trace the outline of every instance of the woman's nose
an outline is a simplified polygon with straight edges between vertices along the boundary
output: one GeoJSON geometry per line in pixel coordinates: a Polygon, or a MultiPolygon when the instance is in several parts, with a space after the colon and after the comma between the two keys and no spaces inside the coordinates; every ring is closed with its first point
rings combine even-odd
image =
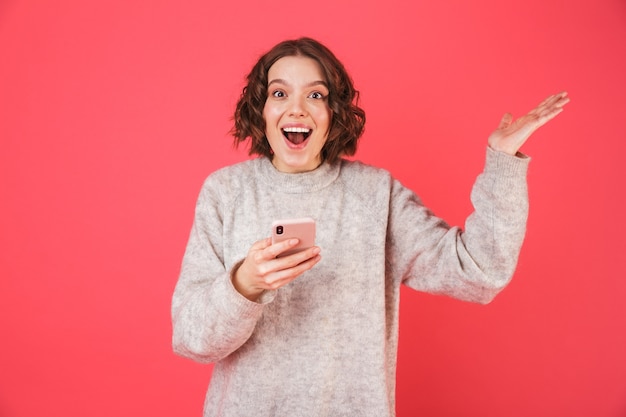
{"type": "Polygon", "coordinates": [[[290,102],[289,109],[289,115],[293,117],[301,117],[305,115],[306,115],[306,108],[305,104],[302,99],[297,98],[293,98],[290,102]]]}

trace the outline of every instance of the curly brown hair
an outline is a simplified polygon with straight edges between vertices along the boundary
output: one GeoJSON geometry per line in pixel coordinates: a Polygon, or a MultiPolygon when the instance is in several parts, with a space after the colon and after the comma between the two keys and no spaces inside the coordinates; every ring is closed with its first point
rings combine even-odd
{"type": "Polygon", "coordinates": [[[358,106],[359,92],[354,88],[352,80],[342,64],[328,48],[314,39],[304,37],[299,39],[282,41],[259,59],[247,77],[247,84],[243,89],[234,114],[234,125],[231,130],[235,147],[250,138],[249,155],[256,154],[272,158],[272,151],[265,134],[265,121],[263,117],[263,110],[267,98],[268,72],[271,66],[280,59],[287,56],[303,56],[311,58],[318,62],[326,78],[329,90],[328,105],[332,113],[332,120],[327,140],[321,152],[322,160],[334,163],[340,156],[353,156],[357,149],[357,143],[363,132],[365,121],[365,112],[358,106]]]}

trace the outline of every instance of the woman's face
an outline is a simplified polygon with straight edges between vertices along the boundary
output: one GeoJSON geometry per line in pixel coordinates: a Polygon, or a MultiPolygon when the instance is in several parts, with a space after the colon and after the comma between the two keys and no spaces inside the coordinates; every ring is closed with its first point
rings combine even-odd
{"type": "Polygon", "coordinates": [[[327,139],[332,115],[328,103],[328,92],[327,82],[318,63],[311,58],[299,56],[287,56],[276,61],[268,70],[268,96],[264,106],[263,113],[266,126],[266,136],[273,153],[272,163],[279,171],[291,173],[304,172],[313,170],[321,164],[321,151],[327,139]]]}

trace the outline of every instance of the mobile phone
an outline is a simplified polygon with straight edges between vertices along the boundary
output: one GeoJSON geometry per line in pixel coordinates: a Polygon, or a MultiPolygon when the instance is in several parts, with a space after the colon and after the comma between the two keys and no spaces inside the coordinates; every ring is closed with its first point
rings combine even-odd
{"type": "Polygon", "coordinates": [[[306,249],[315,245],[316,224],[314,219],[307,217],[304,218],[288,219],[277,220],[272,223],[272,231],[271,236],[272,240],[272,244],[280,242],[288,239],[295,238],[299,239],[299,243],[294,247],[282,253],[277,257],[283,257],[306,249]]]}

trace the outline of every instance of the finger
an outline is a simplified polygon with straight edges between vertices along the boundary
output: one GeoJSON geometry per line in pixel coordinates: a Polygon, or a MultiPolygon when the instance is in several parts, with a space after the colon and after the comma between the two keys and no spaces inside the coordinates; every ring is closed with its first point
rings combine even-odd
{"type": "Polygon", "coordinates": [[[271,238],[267,238],[257,241],[251,246],[251,250],[262,250],[266,248],[271,245],[271,238]]]}
{"type": "Polygon", "coordinates": [[[287,268],[292,267],[306,261],[311,258],[319,254],[321,250],[318,246],[314,246],[309,248],[278,258],[280,265],[283,269],[287,268]]]}
{"type": "Polygon", "coordinates": [[[562,107],[555,107],[551,109],[546,111],[539,116],[537,120],[538,127],[543,125],[554,118],[555,117],[564,110],[563,109],[562,107]]]}
{"type": "Polygon", "coordinates": [[[553,94],[544,99],[536,108],[540,108],[545,106],[554,101],[558,98],[558,96],[557,94],[553,94]]]}
{"type": "Polygon", "coordinates": [[[559,98],[563,98],[568,97],[568,92],[566,91],[561,91],[561,92],[556,94],[559,98]]]}
{"type": "Polygon", "coordinates": [[[498,127],[498,129],[505,129],[510,126],[513,120],[513,117],[511,113],[505,113],[502,118],[498,127]]]}
{"type": "Polygon", "coordinates": [[[564,91],[563,92],[549,96],[534,109],[541,111],[541,110],[555,106],[560,107],[564,106],[568,101],[569,103],[569,98],[567,97],[568,93],[564,91]]]}
{"type": "Polygon", "coordinates": [[[267,257],[269,259],[275,258],[283,252],[297,245],[300,241],[296,238],[291,238],[271,245],[266,247],[263,252],[267,257]]]}
{"type": "Polygon", "coordinates": [[[538,108],[536,113],[542,118],[547,117],[551,118],[555,116],[562,111],[564,106],[570,101],[569,97],[567,96],[567,92],[563,92],[556,95],[554,95],[550,101],[540,108],[538,108]]]}
{"type": "Polygon", "coordinates": [[[526,130],[526,136],[530,136],[532,133],[562,112],[564,108],[560,107],[551,107],[551,108],[540,110],[542,111],[536,110],[521,118],[516,122],[519,126],[520,131],[522,130],[526,130]]]}
{"type": "Polygon", "coordinates": [[[542,103],[532,110],[525,116],[520,119],[526,119],[527,123],[532,126],[533,130],[538,128],[552,119],[562,111],[564,106],[569,102],[569,97],[567,97],[567,92],[561,92],[561,93],[550,96],[543,101],[542,103]]]}
{"type": "Polygon", "coordinates": [[[563,92],[559,94],[558,101],[554,104],[558,107],[562,107],[571,101],[570,100],[570,99],[567,92],[563,92]]]}
{"type": "Polygon", "coordinates": [[[275,290],[291,282],[310,269],[318,263],[321,259],[321,255],[317,255],[290,268],[279,270],[267,276],[265,280],[266,289],[275,290]]]}
{"type": "Polygon", "coordinates": [[[316,246],[312,247],[284,257],[274,258],[266,263],[266,265],[268,272],[266,279],[272,281],[276,279],[283,279],[294,274],[299,275],[305,270],[310,268],[313,264],[309,262],[319,256],[320,248],[316,246]]]}

